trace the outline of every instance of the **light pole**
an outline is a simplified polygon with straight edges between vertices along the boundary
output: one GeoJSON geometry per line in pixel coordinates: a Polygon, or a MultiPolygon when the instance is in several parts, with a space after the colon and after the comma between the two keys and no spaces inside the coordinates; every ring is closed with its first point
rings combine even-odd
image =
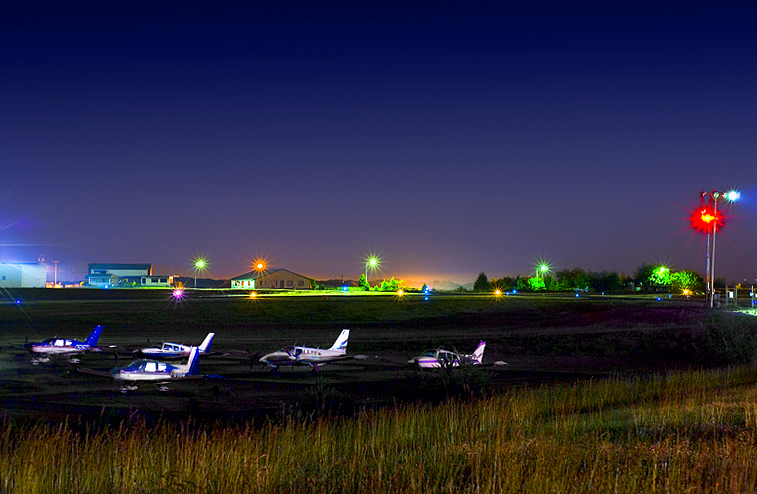
{"type": "Polygon", "coordinates": [[[206,265],[206,260],[201,258],[195,261],[194,285],[194,288],[196,288],[197,275],[197,271],[200,270],[204,269],[206,265]]]}
{"type": "Polygon", "coordinates": [[[376,271],[374,270],[379,266],[380,262],[380,261],[376,256],[372,256],[367,259],[366,260],[366,267],[365,272],[366,284],[368,284],[369,286],[368,279],[368,270],[369,266],[372,270],[376,271]]]}
{"type": "Polygon", "coordinates": [[[704,205],[705,196],[710,195],[710,206],[712,210],[711,216],[706,207],[702,211],[702,221],[710,226],[707,230],[708,237],[707,266],[707,276],[708,299],[705,304],[711,309],[714,305],[714,297],[715,289],[714,285],[715,279],[715,274],[714,270],[715,262],[715,255],[716,233],[718,229],[720,220],[717,214],[717,205],[719,200],[727,200],[733,203],[740,198],[740,192],[734,190],[727,192],[719,192],[714,190],[711,192],[702,192],[701,197],[704,205]],[[709,241],[710,229],[712,233],[712,243],[710,247],[709,241]]]}

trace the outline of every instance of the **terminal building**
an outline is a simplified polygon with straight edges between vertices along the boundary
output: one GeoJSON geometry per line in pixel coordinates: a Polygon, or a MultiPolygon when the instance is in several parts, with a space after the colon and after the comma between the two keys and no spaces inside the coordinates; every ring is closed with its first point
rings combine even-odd
{"type": "Polygon", "coordinates": [[[254,271],[243,274],[230,279],[230,285],[232,289],[277,289],[300,290],[311,290],[311,279],[285,269],[275,269],[263,271],[254,271]]]}
{"type": "Polygon", "coordinates": [[[0,262],[0,288],[34,288],[39,287],[44,288],[46,285],[46,272],[47,266],[43,263],[23,263],[19,262],[15,263],[0,262]]]}
{"type": "Polygon", "coordinates": [[[173,283],[173,276],[153,274],[152,264],[140,264],[92,263],[88,265],[88,273],[86,277],[87,286],[104,288],[121,287],[170,287],[173,283]]]}

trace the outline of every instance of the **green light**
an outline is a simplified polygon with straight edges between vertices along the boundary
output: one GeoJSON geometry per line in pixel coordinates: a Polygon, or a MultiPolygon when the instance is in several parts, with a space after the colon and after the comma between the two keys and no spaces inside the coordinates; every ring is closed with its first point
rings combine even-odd
{"type": "Polygon", "coordinates": [[[539,269],[542,273],[550,271],[549,270],[549,266],[546,264],[544,263],[539,266],[539,269]]]}
{"type": "Polygon", "coordinates": [[[195,263],[195,267],[198,269],[204,269],[206,262],[204,259],[198,259],[195,263]]]}
{"type": "Polygon", "coordinates": [[[378,258],[374,257],[370,257],[367,261],[367,265],[372,268],[374,268],[378,266],[379,262],[378,258]]]}

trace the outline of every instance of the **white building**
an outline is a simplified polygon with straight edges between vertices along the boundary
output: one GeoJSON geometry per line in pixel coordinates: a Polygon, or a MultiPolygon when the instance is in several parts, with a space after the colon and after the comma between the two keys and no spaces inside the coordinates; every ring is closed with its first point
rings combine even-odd
{"type": "Polygon", "coordinates": [[[23,288],[40,287],[44,288],[46,285],[46,265],[42,263],[0,263],[0,288],[23,288]]]}
{"type": "Polygon", "coordinates": [[[311,285],[310,278],[294,273],[285,269],[275,269],[261,272],[254,271],[234,277],[230,280],[232,289],[277,289],[300,290],[311,290],[311,285]]]}

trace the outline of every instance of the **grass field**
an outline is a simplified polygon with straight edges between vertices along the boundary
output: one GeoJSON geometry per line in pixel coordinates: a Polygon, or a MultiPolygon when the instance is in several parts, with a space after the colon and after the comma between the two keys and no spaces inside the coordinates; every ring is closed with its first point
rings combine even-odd
{"type": "MultiPolygon", "coordinates": [[[[518,296],[498,299],[472,295],[394,296],[261,296],[254,299],[225,292],[201,292],[178,304],[158,290],[99,299],[57,300],[31,297],[0,303],[0,397],[5,408],[0,436],[0,491],[11,492],[369,492],[754,492],[757,480],[755,469],[755,369],[757,318],[738,314],[704,311],[700,302],[646,298],[518,296]],[[149,391],[123,396],[108,384],[95,383],[59,365],[33,369],[11,345],[55,335],[84,336],[96,324],[105,324],[101,345],[145,344],[145,340],[199,342],[207,331],[217,332],[216,349],[270,350],[295,341],[328,347],[342,327],[352,327],[349,352],[394,356],[442,345],[468,350],[482,338],[488,342],[485,362],[500,359],[510,362],[507,372],[417,374],[371,366],[336,367],[318,378],[297,372],[275,379],[233,363],[203,361],[204,372],[227,373],[227,379],[165,394],[149,391]],[[215,421],[226,412],[279,407],[276,415],[247,413],[245,420],[215,421]],[[100,412],[100,419],[83,419],[70,411],[86,408],[100,412]],[[16,407],[36,413],[18,416],[16,407]]],[[[113,365],[111,355],[87,355],[82,362],[104,370],[113,365]]]]}
{"type": "Polygon", "coordinates": [[[278,492],[287,493],[332,492],[535,492],[754,492],[757,487],[757,449],[755,371],[751,366],[724,370],[696,371],[560,385],[516,389],[473,402],[453,400],[437,406],[417,405],[367,412],[350,419],[324,419],[313,422],[264,423],[196,429],[189,424],[166,423],[150,429],[139,425],[85,432],[64,423],[56,427],[6,425],[0,433],[0,488],[5,492],[278,492]]]}

